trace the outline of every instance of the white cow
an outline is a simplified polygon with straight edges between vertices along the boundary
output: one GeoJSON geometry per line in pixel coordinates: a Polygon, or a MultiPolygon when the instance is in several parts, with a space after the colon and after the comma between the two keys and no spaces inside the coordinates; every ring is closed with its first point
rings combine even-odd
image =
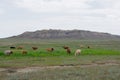
{"type": "Polygon", "coordinates": [[[13,51],[9,50],[5,50],[4,53],[5,55],[9,55],[13,53],[13,51]]]}
{"type": "Polygon", "coordinates": [[[77,49],[75,52],[75,56],[81,54],[82,49],[81,51],[81,49],[77,49]]]}

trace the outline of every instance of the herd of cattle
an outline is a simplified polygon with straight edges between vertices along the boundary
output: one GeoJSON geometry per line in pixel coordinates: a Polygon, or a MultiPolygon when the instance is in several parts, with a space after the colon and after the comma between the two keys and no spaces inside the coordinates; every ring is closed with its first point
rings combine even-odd
{"type": "MultiPolygon", "coordinates": [[[[27,50],[23,50],[23,46],[16,47],[12,46],[10,47],[10,50],[6,50],[4,52],[5,55],[10,55],[13,54],[13,51],[12,51],[13,49],[20,49],[22,54],[27,54],[28,53],[27,50]],[[12,49],[12,50],[11,49],[12,49]]],[[[65,49],[67,54],[71,54],[71,50],[70,47],[67,46],[63,46],[63,49],[65,49]]],[[[81,51],[82,51],[81,49],[77,49],[74,54],[76,57],[78,55],[81,54],[81,51]]],[[[54,48],[48,48],[45,50],[49,52],[53,52],[54,51],[54,48]]],[[[38,47],[32,47],[33,50],[37,50],[38,49],[38,47]]],[[[87,48],[90,48],[90,46],[88,46],[87,48]]],[[[81,46],[81,48],[84,46],[81,46]]]]}

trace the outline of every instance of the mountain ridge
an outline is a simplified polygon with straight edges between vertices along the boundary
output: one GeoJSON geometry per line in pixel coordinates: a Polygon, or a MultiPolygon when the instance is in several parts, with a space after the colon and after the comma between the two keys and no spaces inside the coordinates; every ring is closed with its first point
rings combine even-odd
{"type": "Polygon", "coordinates": [[[50,29],[48,30],[42,30],[32,31],[34,32],[27,31],[21,34],[16,36],[12,36],[11,38],[21,38],[36,39],[120,39],[120,36],[118,35],[114,35],[109,33],[99,32],[92,31],[82,30],[60,30],[54,29],[50,29]]]}

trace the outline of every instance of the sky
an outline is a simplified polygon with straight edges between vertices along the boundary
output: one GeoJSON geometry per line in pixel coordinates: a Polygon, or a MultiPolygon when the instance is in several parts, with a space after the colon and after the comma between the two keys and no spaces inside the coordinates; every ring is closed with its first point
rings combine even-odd
{"type": "Polygon", "coordinates": [[[18,35],[26,31],[33,31],[47,29],[55,29],[72,30],[72,29],[87,30],[101,32],[106,32],[108,33],[120,35],[120,0],[0,0],[0,38],[3,38],[18,35]]]}

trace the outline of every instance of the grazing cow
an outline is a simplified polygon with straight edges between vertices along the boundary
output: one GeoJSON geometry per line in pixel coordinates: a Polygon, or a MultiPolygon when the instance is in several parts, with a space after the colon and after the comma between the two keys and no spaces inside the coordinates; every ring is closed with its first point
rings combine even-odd
{"type": "Polygon", "coordinates": [[[23,49],[23,46],[18,46],[17,49],[23,49]]]}
{"type": "Polygon", "coordinates": [[[70,48],[67,46],[63,46],[64,50],[65,48],[67,52],[69,55],[71,52],[70,48]]]}
{"type": "Polygon", "coordinates": [[[86,47],[89,49],[92,47],[88,46],[86,47]]]}
{"type": "Polygon", "coordinates": [[[22,54],[27,54],[27,52],[28,51],[24,50],[23,49],[22,54]]]}
{"type": "Polygon", "coordinates": [[[10,49],[16,49],[16,47],[12,46],[11,45],[10,49]]]}
{"type": "Polygon", "coordinates": [[[68,49],[70,47],[67,46],[63,46],[64,49],[68,49]]]}
{"type": "Polygon", "coordinates": [[[39,48],[37,47],[32,47],[33,50],[37,50],[39,48]]]}
{"type": "Polygon", "coordinates": [[[84,48],[84,45],[80,45],[80,48],[84,48]]]}
{"type": "Polygon", "coordinates": [[[54,48],[47,48],[46,51],[51,52],[55,51],[54,50],[54,48]]]}
{"type": "Polygon", "coordinates": [[[14,52],[10,50],[6,50],[5,49],[4,54],[9,56],[10,55],[14,52]]]}
{"type": "Polygon", "coordinates": [[[70,48],[67,48],[66,50],[69,55],[71,52],[70,48]]]}
{"type": "Polygon", "coordinates": [[[82,54],[81,53],[81,49],[77,49],[75,52],[75,56],[78,55],[82,54]]]}

